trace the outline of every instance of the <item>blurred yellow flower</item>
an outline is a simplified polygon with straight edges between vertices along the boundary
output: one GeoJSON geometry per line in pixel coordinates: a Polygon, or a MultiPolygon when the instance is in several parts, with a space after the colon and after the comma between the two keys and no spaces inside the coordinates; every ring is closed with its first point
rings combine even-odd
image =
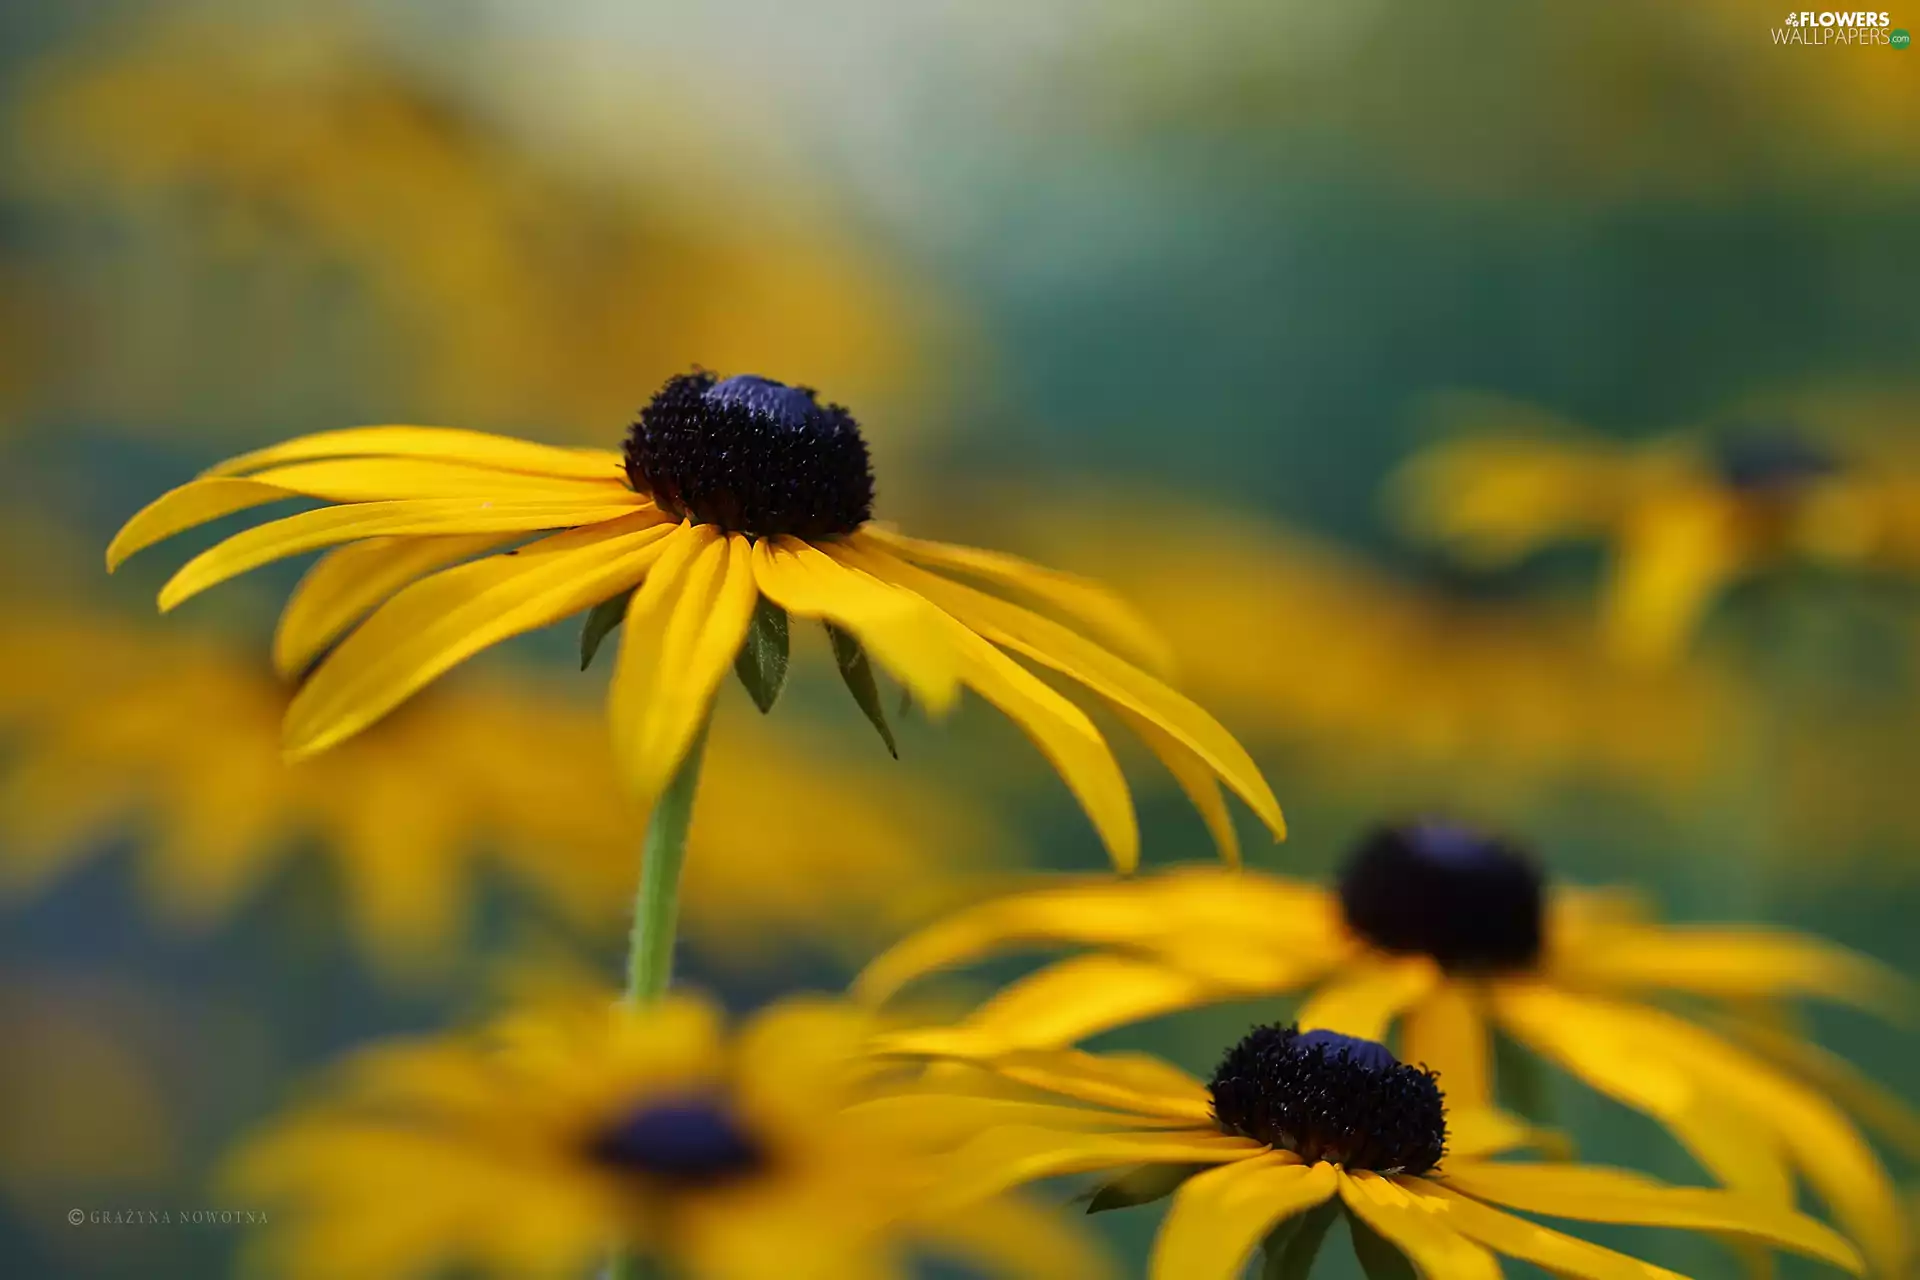
{"type": "MultiPolygon", "coordinates": [[[[944,322],[925,290],[835,216],[800,174],[771,185],[747,178],[779,160],[730,147],[707,161],[616,173],[571,160],[562,141],[528,132],[490,103],[344,20],[236,20],[132,23],[41,65],[17,112],[17,173],[31,195],[75,206],[82,224],[117,214],[133,233],[88,241],[88,258],[62,268],[85,308],[65,408],[131,422],[227,422],[244,431],[264,413],[284,414],[290,377],[321,398],[342,384],[439,416],[587,437],[633,414],[634,392],[696,362],[807,373],[873,405],[897,405],[924,376],[921,345],[944,322]],[[206,350],[220,349],[216,383],[203,382],[206,350]]],[[[664,92],[658,109],[683,130],[689,118],[664,92]]],[[[878,413],[883,441],[907,417],[878,413]]]]}
{"type": "Polygon", "coordinates": [[[1510,1213],[1722,1233],[1744,1245],[1789,1249],[1859,1274],[1861,1257],[1840,1235],[1786,1206],[1726,1191],[1669,1186],[1637,1173],[1612,1168],[1495,1159],[1531,1143],[1531,1131],[1501,1113],[1463,1104],[1426,1069],[1399,1062],[1382,1044],[1360,1037],[1274,1025],[1256,1028],[1226,1053],[1208,1084],[1145,1054],[1095,1055],[1066,1050],[1028,1050],[983,1064],[1021,1093],[988,1097],[976,1080],[942,1098],[936,1085],[920,1097],[985,1129],[954,1156],[955,1196],[992,1193],[1045,1177],[1094,1172],[1120,1175],[1094,1196],[1091,1211],[1173,1195],[1154,1245],[1149,1274],[1155,1280],[1236,1280],[1264,1245],[1266,1276],[1307,1276],[1333,1216],[1343,1214],[1368,1276],[1418,1275],[1429,1280],[1499,1280],[1498,1253],[1582,1280],[1676,1280],[1674,1274],[1510,1213]]]}
{"type": "Polygon", "coordinates": [[[367,1050],[346,1062],[329,1093],[255,1137],[233,1163],[234,1194],[268,1206],[272,1221],[262,1251],[287,1277],[428,1277],[462,1265],[489,1275],[574,1277],[591,1274],[610,1246],[655,1256],[691,1280],[755,1280],[772,1276],[903,1277],[913,1252],[943,1253],[994,1274],[1079,1280],[1106,1274],[1099,1256],[1061,1215],[998,1196],[961,1204],[937,1196],[939,1167],[912,1126],[890,1121],[896,1111],[858,1105],[876,1097],[861,1048],[867,1022],[846,1006],[806,999],[772,1006],[730,1034],[712,1005],[677,994],[644,1011],[618,1006],[608,997],[541,1003],[509,1013],[479,1036],[426,1038],[367,1050]]]}
{"type": "Polygon", "coordinates": [[[1235,730],[1300,749],[1297,767],[1376,795],[1384,777],[1408,773],[1430,786],[1437,774],[1451,794],[1479,794],[1594,777],[1666,794],[1688,794],[1713,767],[1729,718],[1740,705],[1730,684],[1698,666],[1657,672],[1623,671],[1594,642],[1588,622],[1567,611],[1535,604],[1472,598],[1395,575],[1331,545],[1270,521],[1198,509],[1161,494],[1047,502],[1045,514],[1019,519],[1014,527],[1049,556],[1112,583],[1165,633],[1194,694],[1226,710],[1235,730]],[[1151,540],[1131,537],[1140,509],[1166,516],[1151,540]]]}
{"type": "Polygon", "coordinates": [[[1603,612],[1603,634],[1615,655],[1643,666],[1667,662],[1684,649],[1717,597],[1730,585],[1792,558],[1807,557],[1850,566],[1912,571],[1920,567],[1920,467],[1874,455],[1863,441],[1844,441],[1786,421],[1762,420],[1631,445],[1594,435],[1522,406],[1471,400],[1457,403],[1448,415],[1481,428],[1434,444],[1409,462],[1394,484],[1400,509],[1413,532],[1444,544],[1474,566],[1504,566],[1556,541],[1599,540],[1613,553],[1603,612]]]}
{"type": "Polygon", "coordinates": [[[1074,793],[1119,867],[1136,865],[1140,835],[1127,783],[1104,737],[1084,711],[1002,650],[1008,650],[1094,693],[1150,746],[1199,807],[1226,858],[1239,851],[1219,782],[1224,780],[1280,839],[1285,825],[1271,791],[1242,746],[1205,711],[1148,672],[1057,620],[945,575],[952,572],[1034,601],[1154,664],[1160,643],[1132,611],[1102,588],[999,553],[913,539],[871,522],[874,486],[865,444],[852,414],[804,389],[753,376],[698,373],[671,378],[642,412],[621,453],[556,447],[456,429],[384,425],[311,435],[237,457],[159,498],[128,520],[106,552],[109,569],[143,548],[217,518],[296,496],[334,504],[253,527],[194,557],[160,591],[163,611],[250,568],[330,547],[289,600],[275,645],[276,667],[291,675],[319,659],[286,712],[288,752],[303,759],[353,737],[474,652],[589,609],[600,631],[625,621],[609,702],[616,755],[629,788],[647,812],[697,766],[708,714],[727,672],[737,669],[765,710],[786,675],[789,615],[823,621],[849,687],[870,717],[886,731],[867,651],[935,715],[969,686],[1023,729],[1074,793]]]}
{"type": "MultiPolygon", "coordinates": [[[[44,601],[23,608],[21,596],[0,630],[0,730],[12,743],[0,781],[0,887],[14,898],[37,890],[123,829],[138,835],[143,892],[169,919],[205,923],[226,915],[308,841],[336,871],[356,940],[396,973],[428,972],[455,959],[473,881],[494,865],[577,927],[612,930],[623,923],[637,864],[635,813],[623,801],[601,716],[557,680],[495,672],[454,681],[336,751],[290,766],[280,752],[289,687],[226,640],[142,629],[44,601]]],[[[1002,857],[1009,840],[975,811],[913,777],[837,760],[802,733],[747,714],[725,726],[699,796],[684,914],[693,941],[718,963],[765,964],[797,944],[856,952],[954,895],[960,870],[1002,857]]]]}
{"type": "Polygon", "coordinates": [[[986,902],[935,924],[876,959],[856,985],[868,999],[883,1000],[920,975],[1008,949],[1066,945],[1093,948],[1014,983],[960,1024],[892,1034],[885,1043],[904,1052],[982,1056],[1064,1045],[1129,1022],[1207,1003],[1307,992],[1299,1023],[1379,1041],[1399,1022],[1403,1057],[1440,1071],[1454,1105],[1465,1108],[1492,1101],[1490,1039],[1496,1026],[1578,1079],[1661,1122],[1715,1178],[1783,1206],[1792,1203],[1794,1171],[1813,1185],[1883,1276],[1900,1276],[1909,1252],[1906,1229],[1888,1173],[1838,1106],[1790,1072],[1645,999],[1648,992],[1735,1001],[1817,994],[1900,1015],[1913,999],[1904,981],[1860,956],[1803,935],[1756,927],[1657,925],[1620,896],[1562,888],[1548,892],[1532,859],[1504,841],[1446,823],[1425,822],[1377,829],[1349,857],[1334,889],[1273,877],[1190,869],[1136,882],[1075,882],[986,902]]]}

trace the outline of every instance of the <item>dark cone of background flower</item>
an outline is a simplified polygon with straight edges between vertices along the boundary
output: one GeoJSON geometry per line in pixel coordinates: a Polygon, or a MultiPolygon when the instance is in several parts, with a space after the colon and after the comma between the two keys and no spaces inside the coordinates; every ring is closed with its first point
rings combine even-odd
{"type": "Polygon", "coordinates": [[[734,1113],[718,1099],[703,1097],[653,1099],[592,1137],[588,1145],[588,1156],[603,1166],[660,1182],[694,1185],[722,1182],[750,1173],[760,1166],[764,1156],[755,1138],[742,1127],[734,1113]]]}
{"type": "Polygon", "coordinates": [[[790,535],[808,541],[852,533],[872,516],[873,482],[867,448],[856,421],[844,407],[818,403],[814,390],[743,374],[722,380],[709,373],[697,372],[670,379],[640,414],[625,443],[626,471],[635,490],[651,494],[660,507],[673,515],[759,537],[790,535]]]}
{"type": "Polygon", "coordinates": [[[1225,1054],[1210,1083],[1215,1119],[1224,1131],[1297,1153],[1308,1162],[1329,1161],[1349,1169],[1418,1175],[1432,1168],[1444,1154],[1446,1129],[1443,1095],[1430,1071],[1398,1062],[1383,1045],[1322,1030],[1300,1033],[1294,1028],[1274,1025],[1257,1028],[1225,1054]]]}
{"type": "Polygon", "coordinates": [[[1369,834],[1348,858],[1338,877],[1338,893],[1347,926],[1371,944],[1390,952],[1427,954],[1448,970],[1472,972],[1528,968],[1537,960],[1542,944],[1545,893],[1542,873],[1525,853],[1504,841],[1451,823],[1425,822],[1381,828],[1369,834]]]}

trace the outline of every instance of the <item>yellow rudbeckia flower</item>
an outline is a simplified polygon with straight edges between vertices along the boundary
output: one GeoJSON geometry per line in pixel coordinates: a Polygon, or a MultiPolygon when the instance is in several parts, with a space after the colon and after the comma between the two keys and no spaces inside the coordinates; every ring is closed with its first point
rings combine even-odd
{"type": "Polygon", "coordinates": [[[1670,1186],[1636,1173],[1611,1168],[1494,1160],[1530,1142],[1530,1130],[1501,1113],[1450,1106],[1430,1070],[1399,1063],[1383,1045],[1363,1038],[1275,1025],[1256,1028],[1227,1052],[1207,1084],[1151,1057],[1031,1049],[984,1064],[993,1077],[1023,1092],[992,1097],[972,1079],[943,1098],[934,1084],[925,1095],[987,1127],[954,1155],[955,1196],[997,1192],[1032,1180],[1070,1174],[1116,1173],[1089,1208],[1123,1207],[1173,1193],[1149,1264],[1152,1280],[1237,1280],[1256,1249],[1267,1253],[1266,1275],[1306,1276],[1334,1215],[1343,1213],[1369,1276],[1418,1274],[1426,1280],[1498,1280],[1501,1254],[1586,1280],[1670,1280],[1674,1273],[1545,1227],[1508,1210],[1593,1222],[1675,1227],[1798,1252],[1858,1273],[1860,1256],[1842,1236],[1789,1208],[1726,1191],[1670,1186]]]}
{"type": "Polygon", "coordinates": [[[181,530],[290,496],[331,504],[238,533],[188,562],[159,593],[163,611],[247,569],[331,546],[290,599],[275,644],[276,667],[293,674],[317,662],[286,713],[287,752],[303,759],[354,736],[455,664],[500,641],[592,608],[603,626],[625,619],[610,701],[614,749],[641,805],[651,806],[697,747],[714,693],[754,631],[755,643],[743,658],[769,705],[784,674],[787,615],[826,622],[845,676],[871,716],[881,716],[866,653],[899,678],[919,704],[938,714],[968,685],[1025,729],[1082,803],[1118,865],[1136,864],[1139,833],[1126,784],[1106,740],[1084,712],[1003,649],[1084,686],[1135,729],[1195,798],[1228,854],[1234,838],[1216,780],[1225,780],[1277,834],[1284,830],[1279,806],[1246,752],[1212,717],[1151,674],[1064,623],[948,576],[956,573],[1031,599],[1151,663],[1158,648],[1132,613],[1101,589],[1001,554],[913,539],[870,523],[873,489],[865,443],[851,414],[803,389],[752,376],[672,378],[641,414],[621,453],[558,448],[462,430],[393,426],[319,433],[238,457],[162,497],[129,520],[108,549],[108,566],[181,530]]]}
{"type": "Polygon", "coordinates": [[[405,1280],[468,1267],[487,1275],[568,1278],[592,1275],[610,1247],[655,1258],[691,1280],[757,1280],[764,1276],[901,1277],[914,1250],[950,1254],[992,1274],[1070,1280],[1105,1274],[1098,1255],[1056,1215],[1001,1196],[960,1204],[934,1196],[940,1169],[917,1135],[858,1105],[874,1094],[861,1046],[868,1024],[846,1006],[800,999],[772,1007],[730,1033],[712,1005],[683,995],[641,1010],[580,997],[538,1001],[472,1037],[430,1037],[366,1050],[347,1061],[329,1092],[258,1134],[238,1153],[229,1176],[233,1194],[266,1209],[270,1222],[260,1252],[288,1280],[363,1275],[405,1280]]]}
{"type": "Polygon", "coordinates": [[[1472,563],[1508,564],[1551,542],[1595,539],[1608,545],[1614,557],[1604,602],[1604,635],[1619,657],[1641,663],[1664,663],[1684,648],[1723,589],[1786,560],[1809,557],[1859,567],[1913,571],[1920,562],[1920,472],[1851,455],[1843,444],[1784,424],[1735,425],[1710,433],[1678,434],[1641,444],[1624,444],[1535,417],[1527,425],[1451,439],[1431,447],[1408,463],[1396,483],[1404,518],[1415,532],[1448,545],[1472,563]]]}
{"type": "MultiPolygon", "coordinates": [[[[621,925],[635,870],[636,816],[622,794],[602,717],[573,690],[531,675],[494,672],[448,681],[338,749],[290,765],[280,756],[281,724],[292,690],[256,659],[219,636],[155,632],[42,597],[0,622],[0,728],[10,746],[0,771],[0,899],[28,897],[123,833],[137,834],[143,897],[168,921],[200,926],[232,914],[300,849],[310,846],[335,873],[352,936],[388,973],[410,978],[438,974],[460,955],[469,897],[495,868],[576,927],[609,931],[621,925]]],[[[961,866],[1008,847],[991,822],[920,777],[882,777],[876,766],[823,753],[810,736],[771,720],[732,716],[714,746],[696,804],[683,912],[688,933],[710,962],[764,965],[802,945],[852,950],[894,935],[958,892],[961,866]]]]}
{"type": "Polygon", "coordinates": [[[899,944],[870,965],[856,988],[869,999],[884,999],[917,976],[1005,949],[1057,945],[1093,948],[1010,985],[959,1025],[897,1033],[886,1043],[903,1051],[983,1055],[1065,1045],[1128,1022],[1213,1002],[1304,993],[1300,1023],[1378,1040],[1398,1023],[1404,1056],[1440,1070],[1457,1107],[1484,1106],[1492,1097],[1491,1033],[1495,1027],[1602,1093],[1657,1119],[1721,1182],[1789,1204],[1796,1171],[1821,1195],[1883,1275],[1899,1275],[1908,1253],[1907,1233],[1888,1173],[1841,1109],[1786,1068],[1646,999],[1655,992],[1731,1000],[1820,994],[1883,1010],[1903,1007],[1910,995],[1899,978],[1860,956],[1806,936],[1761,928],[1658,925],[1616,895],[1547,887],[1532,860],[1508,843],[1457,826],[1428,822],[1379,829],[1358,845],[1332,889],[1276,877],[1186,869],[1138,882],[1076,882],[1015,895],[966,909],[899,944]]]}

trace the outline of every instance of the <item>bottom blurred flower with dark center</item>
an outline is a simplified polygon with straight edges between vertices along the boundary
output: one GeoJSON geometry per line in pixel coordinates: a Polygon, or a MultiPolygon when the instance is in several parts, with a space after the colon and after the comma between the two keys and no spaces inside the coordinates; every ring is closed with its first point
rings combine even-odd
{"type": "MultiPolygon", "coordinates": [[[[14,740],[0,779],[0,898],[33,894],[124,831],[140,835],[141,891],[165,918],[200,924],[230,915],[307,841],[337,873],[354,937],[391,974],[425,977],[457,960],[469,901],[489,867],[576,928],[620,928],[637,867],[639,819],[625,806],[600,712],[533,675],[474,674],[433,693],[337,751],[291,765],[282,760],[280,723],[291,691],[251,658],[215,637],[166,634],[46,603],[0,626],[0,730],[14,740]]],[[[984,819],[888,762],[885,780],[810,750],[799,731],[745,715],[715,742],[697,804],[684,910],[689,938],[712,961],[754,965],[803,945],[852,949],[932,908],[957,889],[955,868],[1006,844],[984,819]]]]}
{"type": "Polygon", "coordinates": [[[1398,1062],[1383,1045],[1335,1033],[1259,1026],[1227,1053],[1209,1085],[1151,1057],[1037,1049],[1002,1056],[980,1067],[1002,1096],[972,1075],[931,1074],[926,1100],[948,1080],[963,1087],[942,1100],[949,1123],[991,1125],[955,1154],[952,1193],[958,1197],[998,1193],[1021,1183],[1067,1174],[1114,1173],[1088,1206],[1093,1212],[1174,1196],[1151,1256],[1154,1280],[1235,1280],[1256,1248],[1266,1245],[1268,1275],[1305,1276],[1334,1215],[1344,1209],[1356,1250],[1371,1276],[1405,1275],[1408,1262],[1426,1280],[1493,1280],[1501,1274],[1496,1253],[1535,1263],[1556,1274],[1604,1280],[1646,1280],[1675,1274],[1516,1216],[1505,1209],[1592,1222],[1673,1227],[1799,1252],[1857,1273],[1865,1269],[1859,1254],[1836,1232],[1793,1210],[1731,1192],[1667,1185],[1637,1173],[1595,1166],[1494,1161],[1534,1141],[1526,1125],[1489,1108],[1449,1113],[1432,1072],[1398,1062]]]}
{"type": "Polygon", "coordinates": [[[959,1200],[941,1193],[941,1157],[913,1115],[938,1099],[895,1098],[905,1106],[860,1106],[884,1093],[863,1045],[870,1024],[845,1004],[803,999],[779,1003],[729,1033],[714,1007],[686,996],[640,1010],[572,992],[534,1002],[470,1037],[435,1037],[366,1050],[344,1064],[330,1091],[256,1137],[237,1155],[230,1177],[235,1194],[267,1207],[274,1227],[255,1244],[272,1273],[293,1277],[425,1277],[465,1266],[493,1276],[593,1276],[611,1249],[659,1259],[673,1274],[703,1280],[758,1280],[770,1276],[888,1278],[921,1253],[948,1257],[989,1274],[1078,1280],[1108,1273],[1103,1259],[1068,1219],[996,1193],[959,1200]]]}

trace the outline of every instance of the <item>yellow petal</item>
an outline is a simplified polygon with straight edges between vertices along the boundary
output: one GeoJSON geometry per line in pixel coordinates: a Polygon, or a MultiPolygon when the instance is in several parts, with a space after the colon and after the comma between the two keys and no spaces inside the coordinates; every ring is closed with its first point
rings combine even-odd
{"type": "Polygon", "coordinates": [[[1009,1079],[1087,1102],[1157,1117],[1212,1123],[1212,1099],[1206,1087],[1194,1077],[1150,1055],[1130,1053],[1092,1054],[1071,1050],[1021,1050],[993,1056],[993,1070],[1009,1079]]]}
{"type": "Polygon", "coordinates": [[[1869,1079],[1845,1060],[1786,1029],[1765,1025],[1748,1018],[1729,1025],[1732,1034],[1767,1060],[1779,1064],[1833,1098],[1843,1108],[1909,1160],[1920,1161],[1920,1114],[1889,1090],[1869,1079]]]}
{"type": "Polygon", "coordinates": [[[1286,830],[1277,801],[1244,748],[1204,710],[1156,679],[1063,626],[1020,607],[925,571],[871,545],[836,547],[836,557],[865,568],[875,576],[923,596],[984,638],[1046,665],[1079,682],[1116,705],[1156,723],[1181,745],[1196,755],[1255,811],[1279,840],[1286,830]]]}
{"type": "Polygon", "coordinates": [[[1582,1277],[1586,1280],[1682,1280],[1679,1274],[1496,1210],[1430,1179],[1398,1178],[1395,1182],[1460,1233],[1504,1255],[1532,1262],[1560,1276],[1582,1277]]]}
{"type": "Polygon", "coordinates": [[[1707,491],[1683,491],[1646,501],[1632,515],[1622,533],[1618,559],[1607,592],[1604,623],[1609,646],[1623,659],[1645,665],[1669,661],[1691,638],[1716,593],[1744,570],[1750,553],[1744,542],[1737,509],[1719,495],[1707,491]]]}
{"type": "Polygon", "coordinates": [[[742,535],[725,535],[709,524],[677,530],[669,555],[687,547],[685,568],[671,573],[665,554],[643,589],[630,601],[610,703],[616,752],[636,796],[649,806],[677,770],[746,634],[756,598],[749,544],[742,535]]]}
{"type": "Polygon", "coordinates": [[[1499,1280],[1501,1270],[1495,1257],[1483,1246],[1456,1231],[1443,1213],[1390,1180],[1368,1171],[1340,1173],[1339,1192],[1348,1209],[1407,1257],[1426,1280],[1499,1280]]]}
{"type": "Polygon", "coordinates": [[[499,555],[439,572],[399,592],[360,626],[320,665],[289,706],[285,729],[288,751],[296,756],[311,755],[357,733],[432,679],[478,651],[514,635],[549,624],[614,595],[636,582],[658,555],[658,545],[673,526],[659,524],[655,514],[648,512],[604,525],[553,535],[509,555],[499,555]]]}
{"type": "Polygon", "coordinates": [[[1084,712],[956,620],[935,611],[948,636],[948,645],[959,660],[962,680],[1021,728],[1063,779],[1090,818],[1117,868],[1126,873],[1138,867],[1139,833],[1131,800],[1122,771],[1103,737],[1084,712]]]}
{"type": "Polygon", "coordinates": [[[1199,813],[1223,861],[1235,868],[1241,864],[1241,850],[1232,818],[1214,774],[1195,756],[1152,721],[1120,708],[1116,709],[1122,720],[1154,753],[1168,770],[1199,813]]]}
{"type": "Polygon", "coordinates": [[[884,668],[905,684],[919,703],[935,715],[947,712],[958,696],[958,668],[935,610],[924,600],[848,569],[798,538],[762,539],[754,548],[753,567],[760,592],[795,616],[823,618],[854,634],[884,668]]]}
{"type": "Polygon", "coordinates": [[[1488,1059],[1488,1044],[1491,1032],[1478,1005],[1478,992],[1470,985],[1455,979],[1439,983],[1433,990],[1406,1010],[1402,1028],[1402,1060],[1437,1071],[1450,1114],[1490,1106],[1493,1102],[1488,1059]]]}
{"type": "Polygon", "coordinates": [[[1668,1227],[1727,1233],[1790,1249],[1861,1275],[1864,1268],[1859,1253],[1838,1232],[1788,1208],[1728,1191],[1662,1185],[1642,1176],[1619,1171],[1548,1164],[1455,1162],[1433,1180],[1467,1195],[1527,1212],[1586,1221],[1668,1227]]]}
{"type": "Polygon", "coordinates": [[[311,434],[232,458],[208,470],[207,476],[230,476],[288,462],[331,457],[414,457],[454,461],[511,472],[588,479],[614,479],[624,474],[621,456],[611,451],[561,448],[463,429],[409,426],[370,426],[311,434]]]}
{"type": "Polygon", "coordinates": [[[1766,1120],[1748,1116],[1701,1073],[1654,1051],[1631,1032],[1580,1000],[1537,984],[1501,983],[1494,990],[1494,1009],[1501,1023],[1517,1038],[1599,1091],[1655,1117],[1716,1179],[1780,1205],[1792,1202],[1791,1176],[1781,1143],[1766,1120]]]}
{"type": "Polygon", "coordinates": [[[106,552],[106,565],[110,573],[134,553],[185,530],[255,506],[283,499],[291,495],[281,487],[240,479],[200,479],[166,492],[129,519],[112,540],[106,552]]]}
{"type": "Polygon", "coordinates": [[[319,548],[371,537],[394,536],[429,536],[542,530],[585,526],[615,519],[632,511],[625,505],[595,507],[541,502],[502,501],[477,504],[467,499],[425,499],[360,503],[310,511],[251,528],[222,541],[186,563],[160,591],[160,609],[165,612],[206,589],[265,564],[319,548]]]}
{"type": "Polygon", "coordinates": [[[1486,1105],[1454,1108],[1452,1094],[1447,1092],[1447,1152],[1450,1157],[1475,1158],[1502,1154],[1530,1146],[1559,1159],[1571,1159],[1571,1144],[1564,1134],[1534,1127],[1521,1118],[1486,1105]]]}
{"type": "Polygon", "coordinates": [[[1275,1225],[1323,1204],[1338,1191],[1339,1178],[1334,1166],[1323,1162],[1307,1166],[1289,1153],[1257,1156],[1195,1175],[1176,1191],[1154,1244],[1149,1274],[1157,1280],[1237,1280],[1254,1248],[1275,1225]]]}
{"type": "MultiPolygon", "coordinates": [[[[1867,1143],[1839,1109],[1818,1093],[1703,1028],[1656,1009],[1560,994],[1558,1001],[1535,999],[1530,1014],[1557,1018],[1585,1031],[1585,1038],[1657,1071],[1662,1064],[1684,1072],[1692,1086],[1715,1097],[1722,1121],[1745,1125],[1740,1135],[1753,1147],[1752,1130],[1769,1131],[1770,1145],[1785,1146],[1795,1164],[1878,1268],[1893,1274],[1906,1265],[1909,1247],[1904,1219],[1891,1179],[1867,1143]]],[[[1752,1163],[1765,1157],[1755,1150],[1743,1165],[1709,1166],[1728,1185],[1744,1190],[1755,1184],[1752,1163]]],[[[1761,1176],[1760,1194],[1787,1203],[1761,1176]]],[[[1586,1074],[1579,1064],[1567,1062],[1574,1074],[1586,1074]]],[[[1730,1161],[1738,1152],[1734,1146],[1722,1157],[1730,1161]]]]}
{"type": "Polygon", "coordinates": [[[1266,1148],[1247,1139],[1229,1137],[1211,1129],[1117,1134],[1076,1132],[1037,1127],[1007,1126],[985,1131],[953,1155],[943,1198],[962,1205],[1021,1184],[1055,1176],[1155,1163],[1227,1163],[1263,1154],[1266,1148]]]}
{"type": "Polygon", "coordinates": [[[1914,992],[1898,974],[1862,955],[1817,938],[1784,930],[1710,926],[1624,928],[1608,931],[1588,945],[1555,957],[1554,969],[1572,984],[1674,990],[1713,997],[1824,996],[1902,1020],[1910,1016],[1914,992]]]}
{"type": "MultiPolygon", "coordinates": [[[[1082,1230],[1052,1207],[1034,1205],[1015,1198],[1001,1197],[985,1200],[933,1220],[916,1220],[908,1227],[915,1239],[940,1253],[957,1258],[979,1274],[1013,1277],[1017,1280],[1097,1280],[1115,1273],[1114,1266],[1091,1234],[1082,1230]]],[[[762,1269],[755,1280],[769,1273],[762,1269]]]]}
{"type": "Polygon", "coordinates": [[[1362,963],[1334,977],[1309,996],[1297,1014],[1301,1030],[1323,1028],[1370,1040],[1384,1041],[1390,1024],[1404,1010],[1424,998],[1442,981],[1437,966],[1427,957],[1403,957],[1362,963]]]}
{"type": "Polygon", "coordinates": [[[1214,985],[1154,961],[1110,954],[1092,954],[1061,961],[1008,986],[961,1023],[881,1038],[895,1052],[975,1056],[1026,1048],[1054,1048],[1072,1044],[1103,1031],[1203,1004],[1222,996],[1214,985]]]}
{"type": "Polygon", "coordinates": [[[1173,665],[1172,650],[1163,637],[1129,602],[1099,582],[1051,569],[1005,553],[909,537],[884,526],[869,523],[849,538],[852,543],[876,542],[914,563],[959,571],[1026,593],[1081,622],[1143,662],[1150,669],[1166,673],[1173,665]]]}
{"type": "Polygon", "coordinates": [[[511,538],[512,534],[479,534],[370,539],[333,550],[316,562],[300,580],[280,615],[273,642],[273,661],[276,672],[287,678],[297,674],[332,641],[389,596],[423,576],[490,551],[511,538]]]}
{"type": "Polygon", "coordinates": [[[400,458],[396,459],[336,459],[291,464],[261,471],[246,477],[253,482],[271,484],[297,494],[338,503],[435,498],[463,498],[479,501],[503,499],[596,505],[616,504],[632,509],[654,509],[650,498],[636,493],[619,479],[585,480],[521,474],[444,461],[400,458]]]}

